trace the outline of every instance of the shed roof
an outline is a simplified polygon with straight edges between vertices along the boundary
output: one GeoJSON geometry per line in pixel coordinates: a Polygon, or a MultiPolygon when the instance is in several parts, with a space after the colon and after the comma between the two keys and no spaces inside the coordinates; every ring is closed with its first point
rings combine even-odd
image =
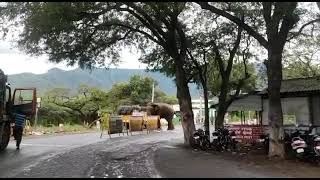
{"type": "Polygon", "coordinates": [[[227,111],[262,111],[261,95],[249,95],[244,97],[233,101],[230,106],[229,106],[227,111]]]}
{"type": "MultiPolygon", "coordinates": [[[[282,80],[281,86],[280,93],[284,93],[303,92],[307,92],[316,91],[320,91],[320,78],[319,76],[317,77],[302,78],[290,79],[282,80]]],[[[267,94],[267,88],[266,88],[259,93],[257,94],[267,94]]]]}
{"type": "MultiPolygon", "coordinates": [[[[232,102],[227,111],[262,111],[262,103],[261,96],[256,93],[258,92],[251,92],[251,93],[243,95],[242,95],[232,102]]],[[[216,105],[212,105],[211,108],[215,107],[219,104],[214,104],[216,105]]]]}

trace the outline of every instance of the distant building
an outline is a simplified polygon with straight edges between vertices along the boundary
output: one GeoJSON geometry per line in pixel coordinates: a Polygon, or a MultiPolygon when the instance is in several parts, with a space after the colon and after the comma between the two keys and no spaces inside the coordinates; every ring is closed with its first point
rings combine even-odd
{"type": "MultiPolygon", "coordinates": [[[[204,121],[205,114],[203,113],[205,112],[204,101],[203,99],[192,99],[192,108],[195,120],[196,123],[200,123],[204,121]]],[[[215,97],[215,98],[210,99],[208,103],[209,111],[209,117],[210,121],[213,121],[215,112],[215,110],[214,108],[210,108],[211,105],[216,103],[218,100],[219,99],[215,97]]],[[[173,108],[175,112],[180,112],[180,108],[179,104],[174,104],[176,105],[172,105],[173,108]]]]}

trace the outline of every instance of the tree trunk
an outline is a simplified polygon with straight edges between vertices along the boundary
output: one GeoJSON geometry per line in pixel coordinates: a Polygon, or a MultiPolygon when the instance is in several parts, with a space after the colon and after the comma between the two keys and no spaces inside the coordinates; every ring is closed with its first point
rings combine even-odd
{"type": "Polygon", "coordinates": [[[268,49],[268,58],[269,60],[267,68],[268,72],[268,81],[269,109],[268,116],[269,120],[269,124],[271,127],[270,137],[269,152],[269,157],[278,156],[284,158],[285,155],[283,137],[284,137],[283,122],[283,117],[281,103],[280,92],[282,76],[282,51],[278,50],[282,48],[277,48],[277,46],[272,46],[272,48],[268,49]]]}
{"type": "Polygon", "coordinates": [[[217,130],[217,128],[222,128],[224,124],[224,120],[225,114],[227,110],[228,105],[227,104],[227,93],[228,85],[229,81],[225,79],[227,78],[222,78],[222,82],[220,90],[219,100],[217,114],[215,122],[215,130],[217,130]]]}
{"type": "Polygon", "coordinates": [[[193,113],[192,108],[191,98],[188,85],[183,67],[183,62],[184,60],[180,55],[179,58],[175,58],[175,67],[176,71],[175,73],[176,77],[177,93],[177,97],[179,102],[181,115],[182,115],[182,125],[184,133],[184,144],[190,144],[190,137],[192,137],[192,134],[195,129],[194,121],[194,117],[193,113]]]}
{"type": "Polygon", "coordinates": [[[215,130],[219,129],[217,128],[222,128],[224,124],[224,119],[227,108],[226,109],[227,104],[226,106],[226,101],[220,101],[220,97],[219,99],[218,110],[215,122],[215,130]]]}
{"type": "Polygon", "coordinates": [[[208,92],[206,84],[203,84],[204,99],[205,107],[205,119],[204,123],[205,127],[205,133],[210,136],[209,123],[209,113],[208,98],[208,92]]]}

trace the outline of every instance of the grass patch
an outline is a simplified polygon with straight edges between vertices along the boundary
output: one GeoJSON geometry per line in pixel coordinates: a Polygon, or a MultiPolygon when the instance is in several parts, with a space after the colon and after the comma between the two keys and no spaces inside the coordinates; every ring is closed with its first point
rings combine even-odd
{"type": "Polygon", "coordinates": [[[37,126],[36,131],[34,127],[33,130],[33,131],[40,132],[43,134],[47,134],[62,133],[73,133],[90,132],[98,130],[95,127],[95,126],[91,128],[88,128],[81,125],[73,124],[75,125],[66,124],[62,127],[64,128],[61,128],[58,126],[47,127],[43,126],[37,126]]]}

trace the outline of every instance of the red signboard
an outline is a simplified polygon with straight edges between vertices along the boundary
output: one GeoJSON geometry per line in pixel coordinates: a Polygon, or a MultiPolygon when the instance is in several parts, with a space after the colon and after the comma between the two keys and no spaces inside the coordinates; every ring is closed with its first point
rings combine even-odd
{"type": "Polygon", "coordinates": [[[263,126],[257,125],[232,125],[228,124],[230,125],[225,125],[226,128],[231,131],[234,131],[237,137],[237,140],[241,142],[250,143],[255,143],[260,137],[260,135],[263,135],[263,126]]]}

